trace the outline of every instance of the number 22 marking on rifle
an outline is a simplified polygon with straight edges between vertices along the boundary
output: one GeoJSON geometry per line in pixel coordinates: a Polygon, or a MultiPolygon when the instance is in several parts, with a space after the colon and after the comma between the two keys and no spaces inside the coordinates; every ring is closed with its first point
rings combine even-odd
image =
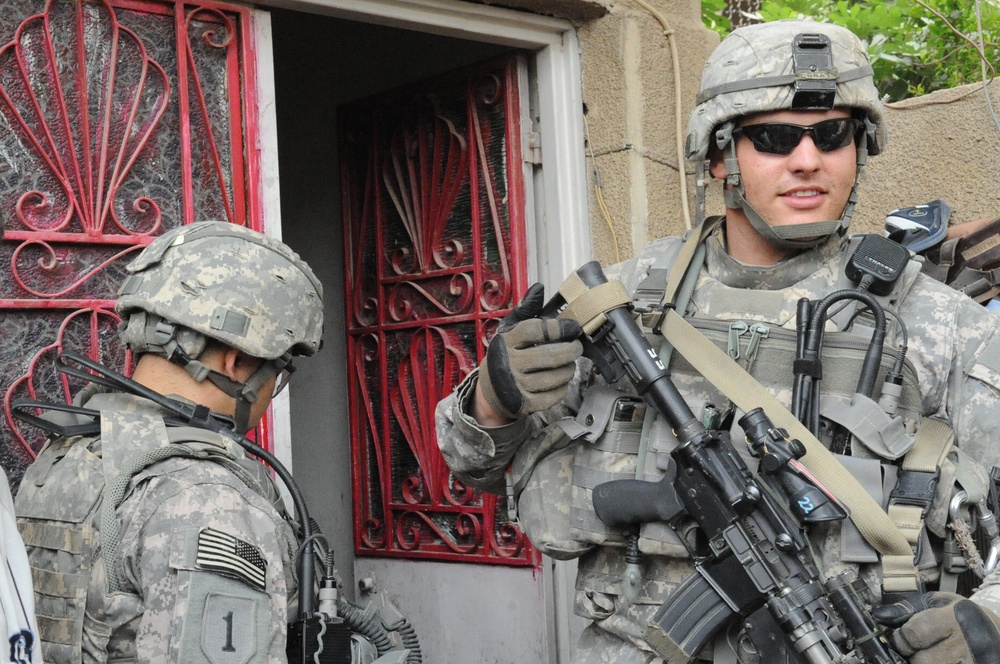
{"type": "Polygon", "coordinates": [[[665,368],[657,354],[652,348],[648,348],[647,352],[651,358],[655,360],[655,364],[656,368],[661,370],[665,370],[665,368]]]}
{"type": "Polygon", "coordinates": [[[797,503],[803,511],[807,514],[815,509],[815,506],[809,497],[805,495],[805,497],[798,499],[797,503]]]}

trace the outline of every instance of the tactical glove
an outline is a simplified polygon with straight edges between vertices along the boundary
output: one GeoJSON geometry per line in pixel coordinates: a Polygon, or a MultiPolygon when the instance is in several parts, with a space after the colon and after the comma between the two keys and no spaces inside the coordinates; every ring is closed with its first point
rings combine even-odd
{"type": "Polygon", "coordinates": [[[873,617],[884,625],[895,628],[890,638],[892,646],[912,664],[1000,664],[1000,615],[957,594],[941,592],[924,593],[908,600],[878,607],[873,610],[873,617]]]}
{"type": "Polygon", "coordinates": [[[565,394],[568,384],[575,372],[575,361],[582,353],[582,343],[577,339],[583,332],[577,321],[565,319],[537,318],[544,305],[544,286],[537,283],[529,288],[521,302],[500,322],[497,332],[490,342],[479,372],[480,387],[487,402],[496,413],[510,420],[549,408],[558,402],[565,394]]]}

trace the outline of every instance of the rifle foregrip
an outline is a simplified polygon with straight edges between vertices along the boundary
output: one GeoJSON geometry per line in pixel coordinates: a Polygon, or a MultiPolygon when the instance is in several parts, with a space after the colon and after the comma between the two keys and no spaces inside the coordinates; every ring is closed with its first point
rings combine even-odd
{"type": "Polygon", "coordinates": [[[671,664],[687,664],[736,613],[710,583],[701,574],[695,573],[687,577],[663,603],[645,630],[644,638],[659,656],[671,664]]]}

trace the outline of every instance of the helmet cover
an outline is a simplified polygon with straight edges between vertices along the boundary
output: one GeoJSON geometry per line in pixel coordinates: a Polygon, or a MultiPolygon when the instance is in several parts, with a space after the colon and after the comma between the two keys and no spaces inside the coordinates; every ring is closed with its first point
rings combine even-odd
{"type": "Polygon", "coordinates": [[[884,146],[887,140],[882,103],[876,88],[864,44],[851,30],[836,25],[805,20],[782,20],[742,27],[729,34],[713,52],[705,64],[696,106],[689,119],[685,154],[690,161],[706,160],[713,133],[717,127],[738,118],[766,112],[804,108],[795,103],[796,83],[820,79],[836,81],[831,107],[858,109],[868,121],[868,154],[877,154],[884,146]],[[821,73],[796,70],[795,50],[793,46],[798,36],[828,37],[833,68],[821,73]]]}
{"type": "Polygon", "coordinates": [[[189,329],[255,357],[274,360],[286,355],[312,355],[320,348],[323,328],[322,285],[307,264],[284,243],[242,226],[223,222],[207,221],[174,228],[153,241],[126,268],[130,274],[120,289],[116,310],[126,321],[134,312],[148,312],[169,322],[189,329]]]}

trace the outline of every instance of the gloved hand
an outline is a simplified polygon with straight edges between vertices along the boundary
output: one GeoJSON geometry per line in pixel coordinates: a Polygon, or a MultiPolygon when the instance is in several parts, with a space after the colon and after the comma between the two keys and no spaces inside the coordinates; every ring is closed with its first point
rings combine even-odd
{"type": "Polygon", "coordinates": [[[509,420],[549,408],[564,396],[569,382],[575,373],[575,361],[582,353],[582,343],[577,339],[582,333],[582,329],[576,321],[565,319],[538,318],[544,305],[544,286],[537,282],[530,287],[521,301],[500,323],[497,332],[490,342],[479,372],[480,387],[483,395],[492,409],[509,420]]]}
{"type": "Polygon", "coordinates": [[[890,639],[892,646],[913,664],[1000,664],[1000,615],[957,594],[941,592],[933,592],[920,595],[908,600],[874,608],[872,616],[883,625],[895,628],[890,639]]]}

